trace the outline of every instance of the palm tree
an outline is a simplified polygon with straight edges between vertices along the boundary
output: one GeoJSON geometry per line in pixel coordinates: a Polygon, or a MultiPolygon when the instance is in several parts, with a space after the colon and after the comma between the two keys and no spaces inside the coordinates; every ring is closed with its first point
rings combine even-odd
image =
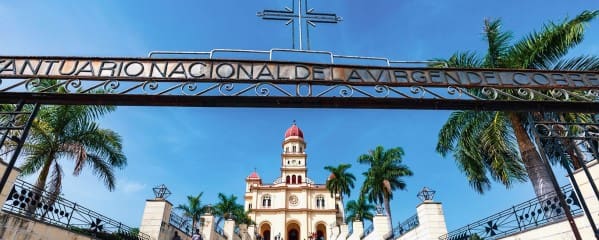
{"type": "Polygon", "coordinates": [[[360,196],[357,201],[353,200],[348,201],[345,208],[346,212],[346,217],[345,221],[348,223],[355,220],[359,220],[363,222],[365,218],[366,219],[372,221],[373,217],[373,211],[375,210],[375,206],[367,201],[364,196],[360,196]]]}
{"type": "Polygon", "coordinates": [[[249,216],[249,212],[252,210],[246,211],[244,210],[244,206],[240,204],[236,204],[235,208],[232,213],[235,218],[235,220],[237,224],[247,224],[249,225],[254,223],[252,219],[249,216]]]}
{"type": "Polygon", "coordinates": [[[192,233],[197,227],[196,225],[199,221],[201,216],[205,211],[205,207],[201,205],[201,198],[204,192],[200,192],[197,196],[193,196],[191,195],[187,196],[188,201],[187,204],[180,204],[175,208],[182,211],[184,216],[189,217],[192,221],[192,233]]]}
{"type": "Polygon", "coordinates": [[[330,192],[333,199],[338,193],[340,198],[341,203],[343,204],[343,195],[350,196],[351,190],[354,186],[355,177],[352,173],[346,172],[351,166],[351,164],[340,164],[336,167],[330,166],[325,166],[324,169],[331,172],[330,176],[326,183],[326,187],[330,192]]]}
{"type": "Polygon", "coordinates": [[[27,142],[24,146],[25,161],[20,167],[24,176],[40,171],[35,185],[40,189],[47,189],[54,197],[59,194],[62,184],[63,171],[60,161],[69,160],[74,161],[73,175],[78,176],[86,166],[91,168],[93,173],[100,178],[109,190],[115,190],[115,176],[113,172],[115,168],[122,168],[127,164],[127,160],[122,151],[121,137],[113,131],[101,128],[94,120],[116,109],[112,106],[78,106],[64,105],[62,106],[43,106],[34,122],[27,142]]]}
{"type": "Polygon", "coordinates": [[[218,196],[219,201],[215,206],[215,214],[220,217],[219,218],[216,224],[217,227],[223,219],[228,219],[232,217],[233,217],[233,213],[235,212],[238,205],[236,202],[237,198],[237,196],[233,195],[228,196],[228,197],[222,193],[219,193],[218,196]]]}
{"type": "Polygon", "coordinates": [[[403,148],[399,147],[391,148],[386,150],[381,146],[377,146],[374,150],[370,150],[368,154],[364,154],[359,157],[358,162],[362,164],[367,164],[371,167],[364,173],[365,179],[362,188],[361,193],[365,195],[369,201],[379,204],[383,203],[385,208],[392,230],[392,219],[390,207],[390,201],[393,197],[393,191],[398,189],[403,190],[407,186],[401,178],[405,176],[412,176],[413,174],[411,170],[406,165],[402,164],[402,157],[404,154],[403,148]]]}
{"type": "MultiPolygon", "coordinates": [[[[527,131],[531,127],[526,113],[490,111],[486,112],[472,111],[457,111],[452,114],[439,133],[439,139],[436,149],[445,158],[451,151],[460,169],[464,172],[471,186],[480,193],[489,189],[491,180],[499,181],[508,188],[515,182],[525,181],[528,176],[538,197],[554,191],[550,173],[550,169],[546,168],[527,131]]],[[[484,34],[489,47],[485,57],[481,58],[472,52],[457,52],[448,59],[443,61],[451,67],[476,68],[481,67],[490,68],[588,70],[599,70],[599,57],[587,56],[564,58],[568,50],[580,43],[583,38],[585,25],[598,15],[599,11],[585,11],[572,19],[557,23],[550,22],[540,31],[534,31],[524,38],[512,44],[512,33],[501,31],[501,20],[484,20],[484,34]]],[[[538,119],[539,113],[534,113],[538,119]]]]}

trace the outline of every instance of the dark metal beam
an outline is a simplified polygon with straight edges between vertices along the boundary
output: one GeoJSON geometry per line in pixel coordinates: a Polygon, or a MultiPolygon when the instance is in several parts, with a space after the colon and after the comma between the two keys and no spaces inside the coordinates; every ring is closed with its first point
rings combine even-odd
{"type": "Polygon", "coordinates": [[[525,112],[534,111],[557,112],[586,112],[590,113],[599,111],[599,102],[562,102],[540,101],[517,101],[483,100],[433,99],[364,98],[322,97],[271,97],[249,96],[194,96],[142,95],[83,94],[25,93],[1,93],[0,98],[0,103],[17,103],[21,98],[28,103],[35,103],[59,105],[115,105],[138,106],[178,106],[201,107],[260,107],[283,108],[335,108],[390,109],[467,110],[492,111],[496,110],[525,112]]]}

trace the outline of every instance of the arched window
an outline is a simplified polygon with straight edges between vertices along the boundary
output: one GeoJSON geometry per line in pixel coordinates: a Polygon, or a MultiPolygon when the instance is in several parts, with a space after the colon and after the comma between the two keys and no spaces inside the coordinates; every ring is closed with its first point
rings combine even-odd
{"type": "Polygon", "coordinates": [[[289,184],[290,182],[290,176],[286,176],[286,183],[289,184]]]}
{"type": "Polygon", "coordinates": [[[292,175],[292,184],[296,184],[297,183],[296,180],[296,175],[292,175]]]}
{"type": "Polygon", "coordinates": [[[300,153],[304,152],[303,151],[303,147],[300,146],[300,153]]]}
{"type": "Polygon", "coordinates": [[[300,176],[298,176],[298,184],[301,184],[302,182],[302,177],[300,176]]]}
{"type": "Polygon", "coordinates": [[[271,207],[271,199],[270,195],[264,195],[262,199],[262,206],[265,207],[271,207]]]}
{"type": "Polygon", "coordinates": [[[325,207],[325,203],[324,196],[320,195],[319,194],[316,198],[316,207],[319,208],[323,208],[325,207]]]}
{"type": "Polygon", "coordinates": [[[252,207],[252,205],[251,202],[248,206],[248,210],[249,208],[251,211],[252,207]]]}
{"type": "Polygon", "coordinates": [[[286,153],[290,152],[289,151],[289,147],[286,147],[285,150],[286,153]]]}

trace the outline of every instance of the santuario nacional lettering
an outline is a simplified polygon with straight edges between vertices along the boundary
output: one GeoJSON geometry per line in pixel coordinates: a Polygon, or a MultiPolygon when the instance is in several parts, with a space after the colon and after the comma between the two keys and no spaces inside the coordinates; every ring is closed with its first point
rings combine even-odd
{"type": "Polygon", "coordinates": [[[54,57],[0,57],[0,78],[22,78],[27,77],[38,78],[81,79],[115,79],[171,81],[191,80],[196,81],[212,81],[216,80],[245,82],[260,81],[280,82],[295,81],[307,81],[327,84],[350,83],[354,85],[373,85],[382,84],[392,86],[445,86],[482,87],[487,86],[507,88],[513,87],[546,88],[593,88],[599,86],[599,73],[558,71],[483,69],[451,69],[386,67],[372,66],[360,66],[264,61],[240,61],[192,59],[121,58],[76,58],[54,57]]]}

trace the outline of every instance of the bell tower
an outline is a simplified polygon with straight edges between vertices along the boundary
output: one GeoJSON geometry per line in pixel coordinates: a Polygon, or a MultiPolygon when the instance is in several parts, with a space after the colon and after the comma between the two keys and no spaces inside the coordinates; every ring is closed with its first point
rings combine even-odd
{"type": "Polygon", "coordinates": [[[281,177],[287,185],[303,185],[306,181],[307,177],[306,175],[307,171],[306,166],[307,154],[305,153],[306,145],[303,134],[301,130],[294,121],[291,127],[286,130],[284,139],[282,145],[283,151],[281,159],[282,159],[281,166],[281,177]]]}

